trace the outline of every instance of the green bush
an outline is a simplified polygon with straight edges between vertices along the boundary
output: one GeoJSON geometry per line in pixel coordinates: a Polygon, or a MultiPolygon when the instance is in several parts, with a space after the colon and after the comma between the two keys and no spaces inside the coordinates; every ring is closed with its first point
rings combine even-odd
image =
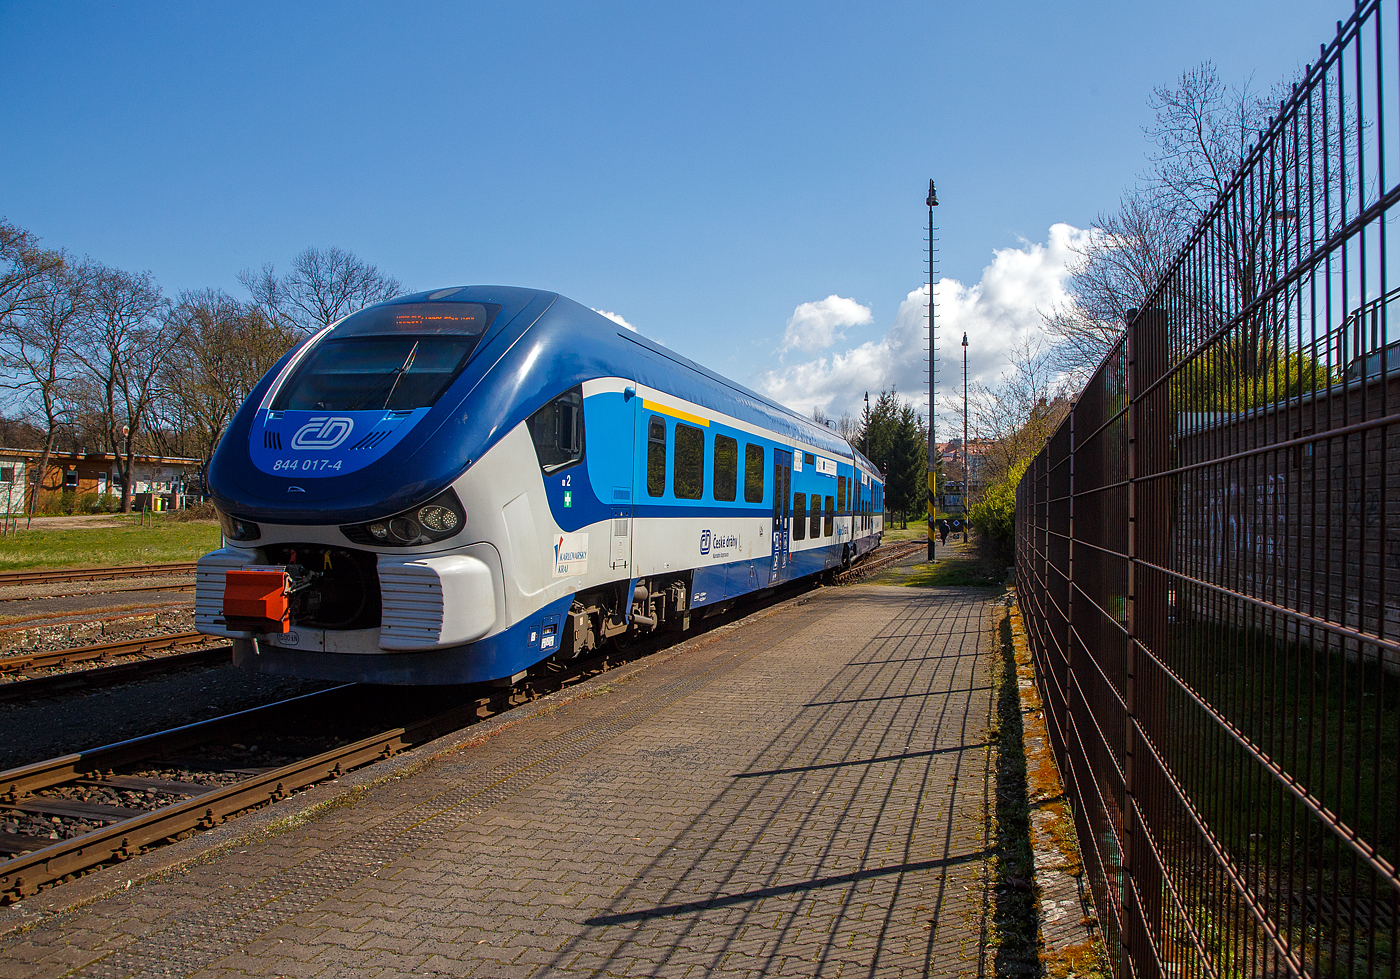
{"type": "Polygon", "coordinates": [[[120,498],[112,494],[99,494],[95,492],[84,493],[77,503],[77,511],[86,514],[112,513],[117,511],[120,506],[120,498]]]}
{"type": "Polygon", "coordinates": [[[979,502],[973,505],[968,512],[969,519],[978,534],[983,548],[989,550],[1002,566],[1009,566],[1015,560],[1015,507],[1017,486],[1028,465],[1028,460],[1013,466],[1004,479],[991,487],[979,502]]]}

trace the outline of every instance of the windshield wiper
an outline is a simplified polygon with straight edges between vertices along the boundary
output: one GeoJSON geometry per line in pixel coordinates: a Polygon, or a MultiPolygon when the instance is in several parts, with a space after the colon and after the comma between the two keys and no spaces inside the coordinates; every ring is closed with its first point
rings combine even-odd
{"type": "Polygon", "coordinates": [[[387,410],[389,403],[392,398],[403,375],[410,369],[415,357],[420,341],[414,341],[413,345],[408,354],[402,366],[395,371],[394,381],[384,402],[383,409],[387,410]]]}
{"type": "Polygon", "coordinates": [[[381,376],[354,402],[346,406],[344,410],[362,410],[385,384],[392,379],[392,384],[384,402],[383,408],[387,408],[389,402],[395,392],[402,375],[409,370],[414,360],[420,341],[415,341],[403,364],[381,376]]]}

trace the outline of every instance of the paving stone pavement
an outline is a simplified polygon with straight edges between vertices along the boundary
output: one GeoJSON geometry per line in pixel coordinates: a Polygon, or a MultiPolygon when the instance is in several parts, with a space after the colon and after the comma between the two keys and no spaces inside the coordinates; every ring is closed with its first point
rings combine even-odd
{"type": "Polygon", "coordinates": [[[819,590],[650,658],[619,680],[605,673],[569,700],[444,757],[414,776],[395,779],[260,844],[152,879],[0,941],[0,977],[251,976],[952,976],[984,974],[990,846],[992,671],[996,656],[988,591],[858,586],[819,590]]]}

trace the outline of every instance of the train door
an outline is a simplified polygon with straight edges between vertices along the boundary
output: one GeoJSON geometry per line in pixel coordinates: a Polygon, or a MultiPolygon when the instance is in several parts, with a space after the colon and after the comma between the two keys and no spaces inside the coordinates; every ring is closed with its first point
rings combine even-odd
{"type": "Polygon", "coordinates": [[[633,523],[632,495],[634,482],[633,475],[635,464],[636,429],[640,413],[641,399],[624,395],[624,404],[628,406],[624,430],[630,429],[635,434],[627,441],[625,464],[617,466],[614,478],[622,484],[613,486],[612,495],[611,520],[610,566],[613,570],[628,572],[632,565],[633,523]]]}
{"type": "Polygon", "coordinates": [[[772,561],[770,571],[770,583],[775,583],[786,578],[786,570],[790,562],[789,542],[791,497],[791,474],[792,452],[776,448],[773,453],[774,461],[773,480],[772,561]]]}

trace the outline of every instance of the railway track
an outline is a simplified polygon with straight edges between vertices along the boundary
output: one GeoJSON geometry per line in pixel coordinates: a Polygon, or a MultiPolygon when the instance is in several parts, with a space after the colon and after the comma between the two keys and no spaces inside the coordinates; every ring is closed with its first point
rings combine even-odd
{"type": "Polygon", "coordinates": [[[143,655],[168,649],[198,645],[209,641],[209,637],[197,632],[182,632],[161,636],[143,638],[4,657],[0,657],[0,674],[21,672],[32,669],[60,667],[93,660],[104,662],[121,657],[143,655]]]}
{"type": "MultiPolygon", "coordinates": [[[[345,685],[127,741],[0,772],[0,851],[0,902],[17,902],[39,890],[110,863],[126,860],[149,848],[219,824],[234,814],[281,800],[296,791],[398,753],[690,637],[667,636],[626,649],[613,648],[578,661],[557,672],[532,675],[515,688],[477,688],[475,695],[435,712],[390,725],[366,736],[352,737],[277,765],[249,764],[234,757],[199,756],[220,746],[240,747],[237,739],[266,741],[275,730],[326,732],[383,704],[384,688],[345,685]],[[41,817],[72,835],[54,841],[17,831],[20,818],[41,817]]],[[[923,541],[883,546],[835,580],[852,582],[924,548],[923,541]]],[[[105,646],[140,647],[141,643],[191,641],[198,633],[105,646]]],[[[99,659],[101,646],[26,657],[87,655],[99,659]]],[[[741,609],[718,617],[701,632],[748,612],[741,609]]],[[[227,647],[218,647],[180,656],[227,655],[227,647]]],[[[422,693],[414,689],[404,700],[421,706],[422,693]]]]}
{"type": "Polygon", "coordinates": [[[0,702],[28,700],[60,693],[69,694],[81,689],[106,687],[147,677],[172,673],[185,668],[226,664],[231,661],[231,646],[225,644],[200,649],[80,670],[12,680],[0,683],[0,702]]]}
{"type": "Polygon", "coordinates": [[[15,585],[69,581],[91,581],[121,578],[181,574],[193,574],[197,568],[195,562],[175,562],[157,564],[53,570],[0,572],[0,587],[15,585]]]}
{"type": "MultiPolygon", "coordinates": [[[[531,677],[514,688],[480,688],[464,701],[455,693],[455,704],[316,751],[276,766],[252,764],[232,758],[199,761],[200,751],[219,753],[255,737],[260,741],[296,738],[296,732],[316,732],[310,741],[325,740],[324,732],[384,709],[385,688],[345,685],[127,741],[0,772],[0,903],[11,903],[103,865],[118,862],[199,829],[212,828],[234,814],[284,799],[291,793],[442,736],[661,648],[647,643],[628,650],[615,649],[571,663],[567,669],[531,677]],[[45,818],[64,831],[94,823],[102,825],[53,841],[16,831],[18,821],[26,817],[45,818]]],[[[420,688],[405,688],[398,710],[420,713],[424,697],[420,688]]]]}
{"type": "Polygon", "coordinates": [[[911,555],[926,550],[926,541],[908,541],[883,544],[867,555],[865,559],[835,576],[834,582],[841,584],[853,583],[911,555]]]}
{"type": "Polygon", "coordinates": [[[101,595],[123,596],[146,593],[189,593],[195,591],[196,585],[190,582],[142,586],[109,590],[87,591],[54,591],[39,595],[31,595],[9,596],[0,598],[0,602],[16,602],[39,601],[58,598],[83,597],[101,595]]]}
{"type": "Polygon", "coordinates": [[[211,642],[211,638],[195,632],[186,632],[163,636],[138,639],[0,658],[0,677],[36,670],[61,668],[79,663],[108,664],[32,677],[0,679],[0,702],[31,699],[61,692],[70,693],[83,688],[103,687],[196,666],[213,665],[230,659],[231,647],[227,643],[160,655],[153,654],[211,642]],[[145,657],[127,662],[110,661],[134,656],[145,657]]]}

